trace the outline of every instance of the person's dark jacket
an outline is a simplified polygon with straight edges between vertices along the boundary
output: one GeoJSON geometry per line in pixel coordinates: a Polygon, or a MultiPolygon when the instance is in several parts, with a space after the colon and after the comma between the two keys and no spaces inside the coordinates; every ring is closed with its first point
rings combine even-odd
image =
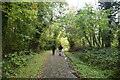
{"type": "Polygon", "coordinates": [[[63,48],[60,44],[59,49],[60,50],[64,49],[63,48]]]}
{"type": "Polygon", "coordinates": [[[55,50],[56,49],[55,45],[52,45],[52,50],[55,50]]]}

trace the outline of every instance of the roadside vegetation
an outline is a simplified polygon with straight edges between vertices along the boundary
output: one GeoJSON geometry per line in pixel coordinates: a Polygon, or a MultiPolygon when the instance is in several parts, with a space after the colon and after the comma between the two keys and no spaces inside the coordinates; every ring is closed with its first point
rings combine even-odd
{"type": "Polygon", "coordinates": [[[61,29],[58,24],[60,19],[62,16],[57,17],[59,16],[56,14],[64,14],[60,12],[64,11],[63,10],[63,6],[61,6],[67,4],[65,3],[61,3],[43,2],[2,2],[2,54],[2,62],[0,62],[1,65],[2,63],[2,78],[36,78],[37,72],[38,74],[39,68],[44,62],[44,57],[46,60],[47,54],[41,51],[50,50],[52,45],[55,44],[57,47],[60,43],[60,35],[61,29]],[[53,11],[56,10],[56,12],[53,11]]]}
{"type": "Polygon", "coordinates": [[[25,55],[19,54],[19,56],[16,54],[12,55],[14,54],[8,54],[10,55],[5,57],[7,58],[4,60],[3,61],[3,71],[2,75],[3,73],[2,77],[5,78],[38,78],[38,77],[40,74],[42,70],[41,70],[44,64],[45,64],[45,60],[47,59],[48,55],[51,51],[41,51],[43,52],[36,53],[32,53],[29,55],[25,55]]]}
{"type": "Polygon", "coordinates": [[[112,48],[104,48],[106,49],[93,50],[89,50],[84,52],[80,51],[76,52],[65,52],[65,53],[69,58],[69,59],[74,66],[73,67],[77,73],[78,76],[82,78],[113,78],[115,75],[117,79],[118,77],[119,79],[119,75],[117,74],[116,73],[117,70],[119,70],[118,67],[118,60],[119,60],[118,56],[120,52],[120,51],[116,50],[118,49],[112,48]]]}
{"type": "Polygon", "coordinates": [[[83,8],[77,9],[73,7],[70,7],[67,2],[2,2],[2,56],[3,60],[0,64],[2,64],[3,70],[2,76],[3,78],[20,77],[30,77],[35,78],[39,70],[38,65],[41,66],[43,63],[45,57],[46,60],[47,55],[48,54],[41,51],[44,51],[51,50],[51,46],[54,44],[57,49],[59,45],[62,44],[65,50],[69,50],[71,52],[66,53],[71,59],[73,64],[75,64],[75,68],[79,76],[84,78],[85,77],[89,78],[90,77],[95,78],[99,77],[100,78],[104,77],[111,78],[116,78],[120,77],[120,62],[119,58],[120,52],[120,23],[119,23],[117,15],[118,15],[119,5],[120,1],[117,1],[113,2],[99,2],[99,7],[95,9],[91,4],[85,4],[83,8]],[[36,68],[34,72],[33,67],[36,68]],[[26,70],[26,72],[23,71],[26,70]],[[37,66],[32,66],[35,65],[37,66]],[[35,75],[30,75],[33,74],[35,75]]]}

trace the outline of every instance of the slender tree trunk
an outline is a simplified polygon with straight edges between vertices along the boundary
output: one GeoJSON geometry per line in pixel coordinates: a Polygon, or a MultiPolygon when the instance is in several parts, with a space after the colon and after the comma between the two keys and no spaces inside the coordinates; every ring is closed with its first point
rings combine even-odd
{"type": "Polygon", "coordinates": [[[95,35],[93,33],[93,45],[95,48],[95,35]]]}
{"type": "Polygon", "coordinates": [[[107,41],[105,47],[111,47],[112,37],[113,35],[111,30],[110,30],[106,39],[107,41]]]}
{"type": "Polygon", "coordinates": [[[98,44],[97,40],[95,35],[95,42],[98,48],[100,47],[99,42],[98,44]]]}
{"type": "Polygon", "coordinates": [[[83,32],[85,37],[88,42],[90,47],[92,47],[92,44],[87,36],[85,31],[83,32]]]}
{"type": "Polygon", "coordinates": [[[85,46],[85,41],[86,40],[82,39],[82,46],[85,46]]]}
{"type": "Polygon", "coordinates": [[[100,38],[101,34],[101,29],[99,27],[98,39],[99,44],[101,47],[101,36],[100,38]]]}
{"type": "Polygon", "coordinates": [[[119,31],[117,32],[118,42],[118,48],[120,48],[120,29],[118,27],[119,31]]]}
{"type": "Polygon", "coordinates": [[[75,42],[71,39],[73,38],[68,37],[68,41],[70,45],[70,50],[71,52],[74,48],[75,46],[75,42]]]}
{"type": "Polygon", "coordinates": [[[118,38],[118,46],[120,49],[120,35],[118,38]]]}
{"type": "Polygon", "coordinates": [[[105,42],[102,36],[102,48],[104,48],[105,42]]]}
{"type": "Polygon", "coordinates": [[[92,45],[88,37],[85,35],[85,37],[88,42],[90,47],[92,47],[92,45]]]}
{"type": "MultiPolygon", "coordinates": [[[[2,49],[3,55],[9,52],[10,50],[9,46],[7,46],[6,42],[7,44],[6,36],[7,36],[8,22],[8,15],[7,17],[8,14],[2,11],[2,37],[3,35],[2,39],[3,43],[2,41],[2,49]]],[[[8,7],[9,8],[5,8],[5,10],[10,12],[10,7],[11,9],[10,2],[6,2],[1,5],[4,5],[8,7]]]]}

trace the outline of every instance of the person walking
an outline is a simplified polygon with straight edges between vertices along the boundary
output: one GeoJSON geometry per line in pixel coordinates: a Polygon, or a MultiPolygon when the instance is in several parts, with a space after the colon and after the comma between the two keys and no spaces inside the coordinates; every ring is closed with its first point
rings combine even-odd
{"type": "Polygon", "coordinates": [[[62,46],[61,44],[59,47],[59,56],[61,56],[63,47],[62,46]]]}
{"type": "Polygon", "coordinates": [[[52,45],[52,53],[54,56],[56,47],[55,45],[52,45]]]}

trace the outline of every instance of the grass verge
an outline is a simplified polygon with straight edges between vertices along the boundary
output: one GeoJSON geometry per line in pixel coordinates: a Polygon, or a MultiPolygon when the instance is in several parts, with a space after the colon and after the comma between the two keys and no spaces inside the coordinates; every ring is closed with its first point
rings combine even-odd
{"type": "Polygon", "coordinates": [[[44,51],[44,52],[37,54],[33,55],[33,57],[27,62],[27,66],[22,67],[17,70],[17,72],[16,76],[13,76],[13,78],[37,78],[41,71],[42,67],[45,62],[45,59],[46,61],[48,54],[51,52],[49,51],[44,51]]]}
{"type": "Polygon", "coordinates": [[[77,72],[78,76],[80,76],[80,78],[107,78],[107,77],[104,72],[104,71],[101,70],[96,67],[94,67],[86,63],[85,63],[78,58],[73,54],[69,52],[64,53],[66,54],[74,65],[73,67],[76,72],[77,72]]]}

